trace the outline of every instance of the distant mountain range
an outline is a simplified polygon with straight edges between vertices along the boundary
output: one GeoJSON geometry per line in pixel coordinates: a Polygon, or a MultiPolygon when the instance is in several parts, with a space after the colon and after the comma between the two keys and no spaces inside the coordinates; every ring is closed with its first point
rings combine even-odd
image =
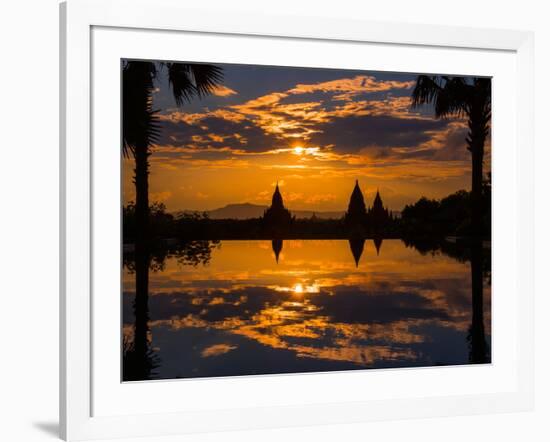
{"type": "MultiPolygon", "coordinates": [[[[268,206],[248,203],[243,203],[239,204],[229,204],[223,207],[215,209],[209,211],[205,211],[211,219],[242,219],[259,218],[263,215],[268,206]]],[[[298,219],[311,218],[314,213],[317,218],[324,219],[339,219],[343,217],[345,211],[324,211],[290,210],[293,216],[294,216],[298,219]]],[[[197,212],[195,211],[182,211],[185,212],[197,212]]]]}

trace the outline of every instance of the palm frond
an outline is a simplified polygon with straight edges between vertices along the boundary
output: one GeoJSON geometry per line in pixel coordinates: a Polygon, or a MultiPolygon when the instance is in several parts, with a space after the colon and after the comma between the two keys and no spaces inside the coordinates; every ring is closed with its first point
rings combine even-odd
{"type": "Polygon", "coordinates": [[[122,119],[122,124],[123,140],[122,147],[124,156],[134,155],[137,146],[142,146],[147,148],[158,140],[160,133],[160,126],[157,111],[152,109],[152,96],[154,79],[156,75],[156,68],[153,62],[130,61],[123,64],[122,119]]]}
{"type": "Polygon", "coordinates": [[[411,101],[412,107],[416,108],[426,104],[432,104],[434,107],[434,113],[437,118],[445,118],[454,115],[463,116],[467,110],[469,100],[471,85],[468,85],[462,77],[435,76],[419,75],[415,87],[412,92],[411,101]]]}
{"type": "Polygon", "coordinates": [[[207,64],[191,64],[190,69],[195,82],[196,91],[200,97],[210,94],[216,87],[220,85],[223,80],[223,70],[219,66],[207,64]]]}
{"type": "Polygon", "coordinates": [[[173,95],[177,105],[180,106],[186,101],[190,101],[195,94],[195,86],[190,75],[188,64],[176,63],[163,63],[163,66],[167,66],[169,84],[172,89],[173,95]]]}
{"type": "Polygon", "coordinates": [[[491,116],[491,102],[492,98],[491,79],[484,77],[480,77],[475,79],[474,86],[477,95],[483,97],[484,101],[484,106],[486,115],[490,121],[491,116]]]}
{"type": "Polygon", "coordinates": [[[167,68],[168,72],[168,80],[173,92],[173,95],[177,105],[180,106],[186,101],[190,101],[194,96],[202,97],[212,92],[223,81],[223,70],[218,66],[208,64],[172,63],[165,62],[161,65],[167,68]]]}
{"type": "Polygon", "coordinates": [[[416,84],[413,90],[411,98],[412,98],[412,108],[418,107],[424,104],[428,104],[433,102],[437,94],[442,92],[443,88],[439,83],[437,76],[418,75],[417,79],[416,84]]]}

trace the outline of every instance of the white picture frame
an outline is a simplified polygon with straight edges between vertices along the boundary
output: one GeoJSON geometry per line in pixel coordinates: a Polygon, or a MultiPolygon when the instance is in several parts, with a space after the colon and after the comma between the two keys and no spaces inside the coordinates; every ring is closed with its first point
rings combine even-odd
{"type": "MultiPolygon", "coordinates": [[[[533,250],[534,246],[533,225],[533,34],[528,32],[458,28],[308,17],[242,14],[225,10],[191,9],[174,0],[70,0],[61,4],[61,86],[60,267],[60,420],[61,436],[67,440],[141,436],[157,436],[181,433],[356,422],[373,420],[529,410],[533,403],[533,250]],[[494,285],[495,309],[501,309],[510,326],[499,328],[510,333],[510,358],[498,359],[488,368],[466,367],[460,373],[461,379],[472,380],[472,391],[461,390],[438,395],[429,393],[429,385],[448,382],[451,368],[442,368],[396,370],[375,370],[360,374],[264,376],[235,380],[225,379],[201,380],[194,384],[177,381],[144,383],[121,389],[108,383],[101,361],[108,360],[97,347],[110,338],[119,343],[119,336],[111,333],[109,326],[99,333],[96,321],[114,322],[118,312],[103,313],[97,307],[94,292],[103,280],[97,278],[97,230],[103,211],[93,202],[110,186],[98,184],[97,172],[118,187],[115,165],[103,165],[94,160],[94,142],[101,136],[96,127],[107,128],[96,116],[93,104],[103,102],[94,96],[94,78],[103,63],[94,51],[115,59],[121,55],[115,49],[129,40],[112,34],[93,37],[98,30],[134,33],[131,37],[147,33],[147,40],[140,40],[140,53],[156,58],[152,47],[156,41],[203,36],[243,40],[285,41],[297,47],[301,45],[370,45],[373,51],[401,47],[409,51],[442,51],[441,63],[452,63],[448,52],[470,51],[465,58],[480,51],[487,60],[507,58],[499,69],[510,71],[503,79],[513,92],[505,101],[495,96],[495,116],[501,123],[496,126],[493,141],[503,140],[496,148],[495,181],[496,203],[510,201],[508,219],[500,218],[494,238],[496,250],[506,251],[514,257],[502,262],[499,284],[494,285]],[[300,388],[314,389],[321,383],[334,383],[340,386],[367,385],[368,379],[408,386],[412,378],[417,387],[400,396],[361,397],[361,389],[299,397],[300,388]],[[174,404],[170,398],[186,388],[195,399],[199,388],[207,393],[200,403],[174,404]],[[137,387],[142,397],[163,398],[164,407],[153,403],[147,409],[133,405],[137,387]],[[251,399],[258,387],[274,393],[270,400],[251,399]],[[483,388],[475,385],[474,378],[483,376],[500,380],[483,388]],[[286,397],[277,398],[276,391],[288,392],[286,397]],[[498,102],[507,110],[499,115],[498,102]],[[231,394],[242,396],[241,400],[229,399],[231,394]],[[107,54],[106,40],[110,43],[112,53],[107,54]],[[510,237],[509,245],[502,242],[506,234],[510,237]]],[[[220,54],[224,61],[234,61],[238,55],[220,54]]],[[[268,52],[260,61],[269,62],[277,52],[268,52]]],[[[493,257],[505,260],[505,253],[494,252],[493,257]]],[[[495,310],[495,319],[498,334],[499,310],[495,310]]],[[[314,65],[313,57],[306,65],[314,65]]]]}

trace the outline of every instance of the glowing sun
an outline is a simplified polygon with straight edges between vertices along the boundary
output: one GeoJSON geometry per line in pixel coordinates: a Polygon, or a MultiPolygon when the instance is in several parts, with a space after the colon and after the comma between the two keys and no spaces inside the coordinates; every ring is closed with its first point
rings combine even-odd
{"type": "Polygon", "coordinates": [[[293,148],[293,153],[297,155],[302,155],[304,153],[305,149],[301,146],[297,146],[293,148]]]}

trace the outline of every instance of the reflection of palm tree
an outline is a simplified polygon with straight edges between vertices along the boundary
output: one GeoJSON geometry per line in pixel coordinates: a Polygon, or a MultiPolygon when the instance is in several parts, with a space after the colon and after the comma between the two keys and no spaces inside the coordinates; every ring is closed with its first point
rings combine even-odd
{"type": "Polygon", "coordinates": [[[470,348],[469,360],[473,363],[486,363],[490,361],[485,336],[483,312],[483,267],[482,244],[480,239],[475,239],[472,241],[471,254],[471,275],[472,297],[472,321],[468,337],[470,348]]]}
{"type": "Polygon", "coordinates": [[[434,104],[435,116],[440,119],[455,115],[468,117],[468,134],[466,138],[467,147],[471,154],[472,166],[472,223],[473,233],[479,234],[481,228],[482,210],[482,189],[484,149],[485,141],[490,129],[491,109],[491,80],[487,78],[477,78],[470,80],[462,77],[434,76],[419,75],[412,96],[413,107],[429,103],[434,104]]]}
{"type": "Polygon", "coordinates": [[[161,71],[166,71],[175,101],[178,106],[196,96],[201,97],[211,92],[220,82],[222,78],[222,71],[220,67],[206,64],[191,64],[159,62],[128,61],[123,66],[123,111],[122,115],[123,125],[123,154],[127,156],[132,155],[135,161],[134,180],[136,191],[136,199],[135,216],[137,236],[145,242],[148,238],[148,214],[149,210],[148,189],[148,172],[149,168],[148,159],[151,153],[151,145],[157,141],[160,131],[157,111],[152,108],[152,96],[154,88],[154,82],[161,71]]]}
{"type": "Polygon", "coordinates": [[[124,342],[123,353],[123,381],[129,381],[146,380],[151,379],[154,369],[159,365],[156,356],[150,348],[148,336],[149,334],[149,318],[148,297],[149,275],[149,259],[147,254],[136,254],[135,259],[136,293],[133,305],[134,317],[133,336],[133,340],[124,342]]]}
{"type": "Polygon", "coordinates": [[[278,263],[280,252],[282,251],[283,245],[283,240],[281,239],[273,239],[272,242],[272,248],[275,255],[276,261],[278,263]]]}
{"type": "Polygon", "coordinates": [[[435,243],[426,243],[410,240],[404,241],[407,247],[413,247],[422,254],[430,253],[434,254],[438,253],[442,253],[455,259],[460,262],[470,261],[470,271],[472,296],[471,301],[472,318],[467,337],[469,348],[469,361],[472,363],[487,363],[491,361],[491,357],[485,334],[484,321],[483,282],[485,277],[490,282],[491,273],[490,268],[490,264],[491,256],[489,252],[484,254],[481,238],[472,238],[470,242],[470,247],[444,242],[439,244],[435,243]]]}
{"type": "Polygon", "coordinates": [[[349,242],[350,248],[356,264],[356,267],[358,267],[359,262],[364,249],[365,239],[357,238],[353,239],[349,239],[349,242]]]}

